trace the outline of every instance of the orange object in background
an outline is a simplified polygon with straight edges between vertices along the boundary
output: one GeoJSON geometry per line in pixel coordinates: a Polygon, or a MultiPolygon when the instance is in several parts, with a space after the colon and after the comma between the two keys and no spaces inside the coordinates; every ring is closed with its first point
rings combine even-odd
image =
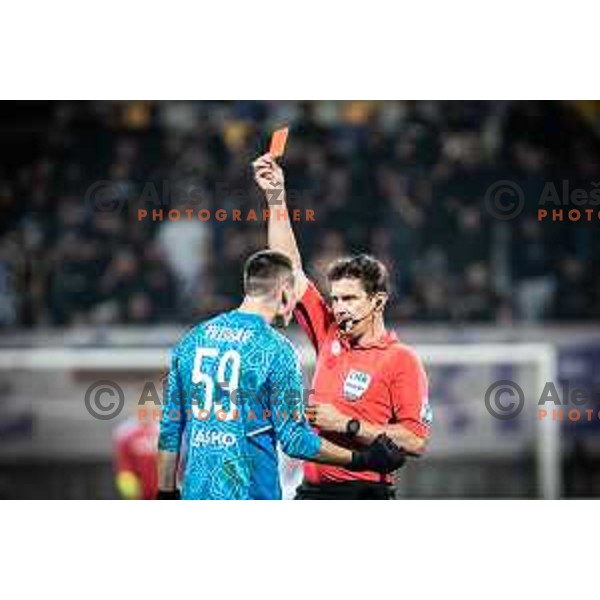
{"type": "Polygon", "coordinates": [[[142,422],[135,419],[129,419],[119,425],[115,431],[114,438],[115,466],[115,483],[120,496],[124,499],[154,499],[158,488],[157,469],[157,444],[159,428],[158,424],[152,421],[142,422]]]}

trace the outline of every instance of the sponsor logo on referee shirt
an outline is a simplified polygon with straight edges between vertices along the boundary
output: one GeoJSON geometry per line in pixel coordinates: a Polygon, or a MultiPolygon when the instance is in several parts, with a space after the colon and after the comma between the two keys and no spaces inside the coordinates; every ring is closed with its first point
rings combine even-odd
{"type": "Polygon", "coordinates": [[[371,375],[362,371],[351,370],[346,377],[343,387],[343,395],[349,400],[356,401],[365,393],[369,386],[371,381],[371,375]]]}

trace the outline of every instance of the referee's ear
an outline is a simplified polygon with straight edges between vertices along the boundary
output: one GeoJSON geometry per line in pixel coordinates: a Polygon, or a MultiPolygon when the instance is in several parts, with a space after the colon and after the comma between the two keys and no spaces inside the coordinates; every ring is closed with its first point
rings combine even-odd
{"type": "Polygon", "coordinates": [[[374,295],[374,311],[378,312],[383,313],[388,299],[387,293],[383,292],[379,292],[374,295]]]}

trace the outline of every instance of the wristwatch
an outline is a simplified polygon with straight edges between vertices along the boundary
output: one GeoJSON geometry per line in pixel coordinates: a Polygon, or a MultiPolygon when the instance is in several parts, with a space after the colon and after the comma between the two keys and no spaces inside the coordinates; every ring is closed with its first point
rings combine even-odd
{"type": "Polygon", "coordinates": [[[350,437],[354,437],[359,433],[361,424],[359,420],[353,418],[348,421],[346,425],[346,434],[350,437]]]}

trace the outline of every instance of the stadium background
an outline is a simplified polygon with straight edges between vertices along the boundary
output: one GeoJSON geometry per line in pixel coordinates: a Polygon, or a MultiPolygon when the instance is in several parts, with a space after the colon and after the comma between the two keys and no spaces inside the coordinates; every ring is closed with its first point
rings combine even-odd
{"type": "MultiPolygon", "coordinates": [[[[246,102],[2,102],[0,120],[2,155],[0,178],[0,329],[3,356],[25,349],[100,349],[131,354],[150,348],[164,353],[190,323],[234,306],[239,299],[243,258],[266,243],[263,221],[137,220],[137,209],[176,208],[261,210],[264,202],[255,188],[249,163],[264,150],[271,130],[285,122],[292,128],[284,163],[290,206],[314,209],[315,221],[298,223],[295,228],[308,271],[319,283],[328,260],[348,252],[369,251],[385,262],[393,275],[393,296],[386,318],[405,341],[418,344],[551,343],[559,352],[558,378],[596,391],[600,385],[595,369],[600,348],[599,222],[537,221],[537,203],[547,182],[589,190],[600,178],[600,108],[592,102],[246,102]],[[509,220],[496,219],[484,202],[487,189],[501,181],[512,181],[524,194],[524,210],[509,220]]],[[[72,368],[49,371],[38,365],[0,371],[0,494],[4,497],[115,497],[111,459],[113,428],[134,411],[144,379],[157,378],[161,369],[131,368],[126,372],[72,364],[72,368]],[[119,380],[127,391],[127,409],[113,421],[94,421],[82,408],[86,385],[106,378],[119,380]]],[[[461,394],[516,375],[501,363],[496,370],[444,368],[433,379],[434,435],[446,441],[431,455],[403,472],[398,485],[399,497],[530,497],[538,494],[531,427],[497,422],[481,440],[483,393],[468,392],[477,402],[464,403],[461,394]],[[518,438],[518,453],[505,451],[518,438]]],[[[563,423],[562,496],[599,496],[600,460],[597,423],[563,423]]],[[[309,373],[312,356],[301,337],[297,337],[309,373]]]]}

